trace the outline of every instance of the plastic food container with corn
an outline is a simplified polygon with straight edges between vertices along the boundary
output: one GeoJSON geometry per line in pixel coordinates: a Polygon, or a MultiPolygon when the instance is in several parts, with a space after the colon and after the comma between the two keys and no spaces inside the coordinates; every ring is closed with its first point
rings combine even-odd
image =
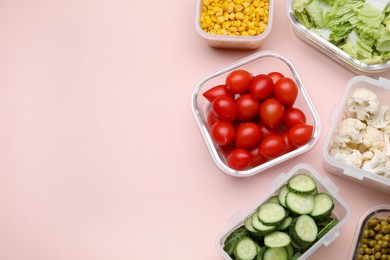
{"type": "MultiPolygon", "coordinates": [[[[258,201],[249,209],[234,215],[229,221],[227,227],[222,230],[216,238],[216,246],[218,250],[225,259],[233,259],[235,253],[229,252],[230,247],[229,240],[234,239],[234,231],[244,228],[245,236],[249,236],[259,245],[258,254],[260,254],[261,248],[266,251],[268,246],[259,241],[267,239],[263,235],[257,236],[257,230],[251,231],[251,227],[247,230],[248,225],[245,223],[249,220],[253,223],[253,216],[259,217],[258,213],[261,206],[268,203],[275,204],[282,202],[278,202],[280,191],[292,178],[302,174],[310,177],[315,181],[317,194],[328,194],[332,197],[334,206],[330,218],[337,219],[336,224],[332,225],[322,236],[318,235],[317,238],[308,247],[302,248],[296,245],[292,237],[289,245],[287,245],[289,257],[296,254],[297,259],[306,259],[316,251],[322,245],[327,246],[331,244],[340,234],[342,226],[347,222],[350,217],[350,210],[348,205],[338,193],[339,188],[327,177],[323,177],[313,168],[307,164],[298,164],[287,173],[281,173],[273,182],[270,189],[263,198],[258,201]],[[276,202],[270,201],[276,197],[276,202]],[[289,247],[292,243],[292,248],[289,247]]],[[[319,231],[321,229],[320,224],[316,222],[319,231]]],[[[292,215],[292,218],[298,218],[299,215],[292,215]]],[[[285,195],[286,201],[289,195],[285,195]]],[[[284,229],[277,229],[277,232],[284,229]]],[[[272,231],[266,234],[272,234],[272,231]]],[[[241,236],[237,241],[243,238],[241,236]]],[[[291,228],[293,224],[288,227],[291,228]]]]}
{"type": "Polygon", "coordinates": [[[386,71],[390,69],[390,40],[388,30],[390,16],[385,8],[389,1],[375,0],[368,0],[361,2],[355,2],[353,6],[326,6],[318,1],[315,1],[308,7],[300,1],[294,0],[286,0],[286,11],[288,19],[296,35],[304,41],[352,71],[359,74],[370,75],[378,74],[386,71]],[[350,24],[351,28],[343,30],[342,26],[350,24]],[[307,10],[313,10],[313,16],[307,11],[307,10]],[[301,6],[295,7],[296,2],[301,6]],[[319,11],[314,15],[314,10],[319,11]],[[362,38],[368,38],[367,42],[362,38]],[[332,18],[328,19],[327,15],[332,18]],[[347,33],[342,34],[343,31],[347,33]]]}
{"type": "Polygon", "coordinates": [[[382,259],[386,260],[390,259],[390,205],[376,205],[362,215],[357,225],[350,253],[350,259],[356,260],[375,259],[382,259]]]}
{"type": "Polygon", "coordinates": [[[242,0],[225,1],[203,0],[197,0],[195,23],[196,29],[198,33],[206,42],[209,46],[217,48],[238,49],[256,49],[260,48],[263,42],[271,32],[272,25],[274,0],[256,0],[252,1],[242,0]]]}
{"type": "Polygon", "coordinates": [[[323,147],[324,167],[331,173],[348,179],[355,182],[385,193],[390,194],[390,115],[389,107],[390,101],[390,80],[383,78],[375,79],[364,76],[356,76],[349,81],[346,87],[344,95],[338,105],[330,116],[331,126],[323,147]]]}
{"type": "Polygon", "coordinates": [[[289,59],[279,53],[268,51],[262,51],[251,55],[210,74],[202,79],[195,87],[193,93],[191,102],[193,114],[198,127],[212,159],[217,167],[223,172],[231,176],[238,177],[247,177],[252,176],[297,156],[307,152],[312,149],[318,140],[320,132],[320,121],[317,112],[295,67],[289,59]],[[298,94],[294,106],[299,107],[306,115],[307,124],[313,125],[313,131],[311,136],[306,144],[295,149],[254,167],[250,167],[243,170],[237,170],[229,167],[221,147],[214,143],[211,137],[207,119],[210,108],[210,103],[204,98],[203,94],[211,88],[224,83],[226,76],[231,72],[238,69],[243,69],[255,75],[267,73],[275,71],[281,72],[285,77],[289,77],[295,81],[298,88],[298,94]]]}

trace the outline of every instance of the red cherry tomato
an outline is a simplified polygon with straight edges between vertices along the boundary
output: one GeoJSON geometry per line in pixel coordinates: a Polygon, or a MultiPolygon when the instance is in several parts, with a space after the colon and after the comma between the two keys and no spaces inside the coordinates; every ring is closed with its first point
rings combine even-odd
{"type": "Polygon", "coordinates": [[[242,69],[238,69],[231,72],[230,72],[226,78],[226,86],[228,90],[232,93],[237,94],[244,93],[247,89],[252,79],[252,74],[247,71],[242,69]]]}
{"type": "Polygon", "coordinates": [[[297,124],[305,124],[306,122],[306,118],[305,113],[301,110],[297,108],[293,107],[289,108],[287,108],[284,113],[283,122],[286,127],[289,128],[297,124]]]}
{"type": "Polygon", "coordinates": [[[254,123],[250,122],[246,122],[244,123],[243,123],[237,128],[235,138],[235,142],[237,147],[242,148],[251,148],[258,144],[262,136],[261,133],[262,135],[260,128],[254,123]]]}
{"type": "Polygon", "coordinates": [[[297,124],[288,130],[288,137],[290,141],[294,146],[299,147],[304,145],[311,139],[313,132],[313,127],[312,125],[304,124],[297,124]]]}
{"type": "Polygon", "coordinates": [[[229,92],[225,85],[220,85],[213,87],[208,90],[207,91],[203,93],[203,95],[208,101],[212,102],[216,97],[220,96],[225,95],[229,96],[233,98],[233,94],[229,92]]]}
{"type": "Polygon", "coordinates": [[[219,145],[220,152],[226,157],[235,149],[237,148],[234,143],[233,141],[231,144],[225,145],[219,145]]]}
{"type": "Polygon", "coordinates": [[[254,98],[259,99],[264,99],[268,97],[272,94],[274,86],[274,84],[272,80],[269,76],[264,74],[261,74],[254,77],[251,82],[249,88],[250,93],[254,98]]]}
{"type": "Polygon", "coordinates": [[[271,135],[262,139],[262,140],[259,147],[260,151],[260,154],[266,158],[270,159],[275,158],[283,154],[285,150],[285,147],[283,138],[279,135],[271,135]]]}
{"type": "Polygon", "coordinates": [[[265,136],[272,135],[279,135],[279,130],[276,128],[270,128],[266,126],[261,122],[259,123],[258,124],[258,125],[260,129],[262,132],[262,137],[264,138],[265,136]]]}
{"type": "Polygon", "coordinates": [[[213,102],[211,104],[211,109],[217,118],[224,121],[229,121],[229,122],[234,120],[237,112],[237,107],[235,102],[231,97],[224,95],[223,96],[219,96],[215,98],[213,102]]]}
{"type": "Polygon", "coordinates": [[[231,123],[223,121],[219,121],[215,123],[214,123],[211,128],[210,130],[210,134],[214,142],[219,145],[225,145],[229,144],[233,142],[235,137],[235,130],[231,123]]]}
{"type": "Polygon", "coordinates": [[[298,88],[295,82],[291,78],[285,77],[278,80],[275,85],[273,93],[276,98],[282,103],[289,106],[293,105],[298,95],[298,88]]]}
{"type": "Polygon", "coordinates": [[[260,117],[261,121],[264,125],[268,127],[273,128],[277,126],[282,122],[284,113],[284,107],[281,102],[274,98],[270,98],[268,99],[267,99],[261,104],[260,109],[260,117]]]}
{"type": "Polygon", "coordinates": [[[285,153],[287,153],[296,149],[297,148],[293,145],[288,137],[288,131],[285,131],[281,133],[281,137],[283,138],[285,147],[285,153]]]}
{"type": "Polygon", "coordinates": [[[260,154],[260,150],[259,145],[249,150],[249,151],[251,154],[252,159],[250,165],[250,166],[255,167],[260,165],[269,160],[260,154]]]}
{"type": "Polygon", "coordinates": [[[244,94],[239,97],[236,101],[237,108],[237,112],[236,119],[239,120],[244,121],[249,120],[257,116],[259,112],[260,105],[259,101],[249,94],[244,94]]]}
{"type": "Polygon", "coordinates": [[[228,166],[236,170],[244,170],[248,168],[252,160],[251,155],[251,153],[245,149],[240,148],[236,148],[229,154],[227,158],[227,162],[228,166]]]}
{"type": "Polygon", "coordinates": [[[210,110],[207,115],[207,123],[210,128],[215,122],[219,121],[218,119],[212,111],[210,110]]]}
{"type": "Polygon", "coordinates": [[[274,84],[280,79],[285,77],[284,76],[282,73],[278,72],[272,72],[267,75],[272,79],[272,80],[274,84]]]}

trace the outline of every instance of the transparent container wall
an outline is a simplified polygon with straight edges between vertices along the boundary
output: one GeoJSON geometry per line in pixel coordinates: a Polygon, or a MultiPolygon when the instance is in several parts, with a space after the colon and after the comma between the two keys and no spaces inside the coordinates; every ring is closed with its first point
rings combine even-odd
{"type": "Polygon", "coordinates": [[[194,90],[192,98],[192,109],[200,131],[211,155],[218,168],[227,174],[238,177],[247,177],[253,175],[287,160],[310,150],[314,145],[318,139],[320,131],[320,122],[319,117],[306,89],[293,64],[284,56],[276,52],[262,51],[249,56],[230,65],[218,71],[207,76],[198,83],[194,90]],[[307,123],[314,126],[313,136],[307,144],[293,151],[274,159],[254,168],[242,171],[236,171],[227,166],[225,159],[218,146],[214,145],[208,132],[207,119],[207,114],[210,108],[210,103],[201,95],[212,87],[225,83],[226,76],[232,71],[237,69],[244,69],[251,73],[255,76],[259,74],[267,74],[273,71],[281,72],[285,77],[289,77],[296,81],[299,91],[297,99],[294,106],[305,112],[307,119],[307,123]]]}
{"type": "Polygon", "coordinates": [[[256,203],[248,210],[231,218],[231,219],[227,227],[216,237],[216,246],[218,250],[225,259],[232,259],[223,249],[224,242],[228,235],[234,230],[243,225],[244,221],[256,211],[259,206],[273,196],[277,194],[278,190],[292,177],[298,174],[303,173],[308,174],[316,180],[317,184],[317,188],[319,192],[326,192],[332,196],[335,206],[333,210],[332,216],[337,218],[339,221],[336,226],[307,250],[299,259],[306,259],[316,251],[321,245],[327,246],[333,242],[340,234],[340,228],[347,222],[350,217],[350,211],[349,206],[338,193],[339,189],[329,178],[323,177],[313,168],[307,164],[298,164],[287,174],[281,173],[274,181],[269,192],[260,200],[256,203]]]}
{"type": "Polygon", "coordinates": [[[351,92],[358,88],[364,87],[376,93],[381,104],[390,106],[390,80],[382,78],[376,80],[372,78],[364,76],[356,76],[348,82],[345,93],[336,109],[337,113],[331,116],[332,125],[330,129],[326,140],[323,147],[324,161],[324,166],[329,172],[346,178],[352,181],[385,193],[390,195],[390,178],[384,177],[368,171],[339,162],[330,155],[331,147],[331,140],[334,134],[336,128],[342,120],[346,118],[345,108],[348,97],[351,92]]]}

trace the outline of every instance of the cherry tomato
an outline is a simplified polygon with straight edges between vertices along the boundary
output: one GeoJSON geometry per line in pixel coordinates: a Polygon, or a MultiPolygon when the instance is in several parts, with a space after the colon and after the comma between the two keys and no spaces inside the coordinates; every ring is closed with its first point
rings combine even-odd
{"type": "Polygon", "coordinates": [[[261,122],[259,123],[258,124],[258,125],[262,133],[262,137],[264,138],[265,136],[272,135],[272,134],[275,135],[279,135],[279,130],[276,128],[270,128],[266,126],[261,122]]]}
{"type": "Polygon", "coordinates": [[[217,118],[224,121],[229,121],[229,122],[234,120],[237,112],[237,107],[235,101],[231,97],[224,95],[223,96],[219,96],[215,98],[213,102],[211,104],[211,109],[217,118]]]}
{"type": "Polygon", "coordinates": [[[238,69],[231,72],[227,75],[225,84],[226,84],[227,89],[232,93],[237,94],[244,93],[247,89],[252,79],[252,74],[247,71],[242,69],[238,69]]]}
{"type": "Polygon", "coordinates": [[[280,79],[285,77],[284,76],[282,73],[278,72],[272,72],[267,75],[272,79],[272,80],[274,84],[280,79]]]}
{"type": "Polygon", "coordinates": [[[306,122],[306,118],[305,113],[301,110],[297,108],[293,107],[285,109],[283,120],[284,125],[288,128],[290,128],[295,125],[298,124],[305,124],[306,122]]]}
{"type": "Polygon", "coordinates": [[[236,101],[237,108],[237,112],[236,119],[239,120],[244,121],[249,120],[257,116],[259,112],[260,105],[259,101],[249,94],[244,94],[239,97],[236,101]]]}
{"type": "Polygon", "coordinates": [[[235,140],[236,146],[240,148],[251,148],[258,144],[262,136],[260,135],[262,134],[260,129],[255,123],[249,122],[245,122],[240,125],[236,131],[235,140]]]}
{"type": "Polygon", "coordinates": [[[225,85],[220,85],[213,87],[208,90],[207,91],[203,93],[203,95],[207,100],[211,102],[217,97],[222,95],[226,95],[232,97],[233,99],[233,94],[229,92],[225,85]]]}
{"type": "Polygon", "coordinates": [[[249,151],[251,154],[252,159],[250,165],[250,166],[255,167],[260,165],[269,160],[260,154],[260,150],[259,145],[249,150],[249,151]]]}
{"type": "Polygon", "coordinates": [[[228,155],[227,159],[227,163],[229,166],[230,167],[236,170],[244,170],[249,167],[250,164],[252,160],[251,155],[251,153],[245,149],[240,148],[236,148],[228,155]]]}
{"type": "Polygon", "coordinates": [[[297,148],[293,145],[288,137],[288,131],[284,131],[281,133],[281,137],[283,138],[285,146],[285,153],[287,153],[291,151],[296,149],[297,148]]]}
{"type": "Polygon", "coordinates": [[[210,130],[210,134],[214,142],[219,145],[225,145],[229,144],[233,142],[235,138],[235,130],[231,123],[223,121],[219,121],[215,123],[214,123],[211,128],[210,130]]]}
{"type": "Polygon", "coordinates": [[[251,82],[249,88],[250,93],[254,98],[259,99],[264,99],[268,97],[272,94],[274,86],[274,84],[272,80],[269,76],[264,74],[261,74],[254,77],[251,82]]]}
{"type": "Polygon", "coordinates": [[[279,135],[271,135],[262,139],[262,140],[259,147],[260,151],[260,154],[266,158],[270,159],[275,158],[283,154],[285,150],[285,147],[283,138],[279,135]]]}
{"type": "Polygon", "coordinates": [[[219,148],[222,154],[226,157],[235,149],[237,148],[234,143],[233,141],[232,143],[231,143],[227,145],[219,145],[219,148]]]}
{"type": "Polygon", "coordinates": [[[305,145],[311,138],[313,131],[313,127],[312,125],[304,124],[297,124],[288,130],[288,137],[290,141],[294,146],[299,147],[305,145]]]}
{"type": "Polygon", "coordinates": [[[276,98],[282,103],[289,106],[293,105],[298,95],[298,88],[295,82],[291,78],[285,77],[280,79],[275,84],[273,93],[276,98]]]}
{"type": "Polygon", "coordinates": [[[216,122],[219,121],[219,120],[211,110],[210,110],[207,115],[207,122],[208,126],[212,127],[211,126],[216,122]]]}
{"type": "Polygon", "coordinates": [[[260,117],[261,121],[264,125],[268,127],[273,128],[277,126],[282,122],[284,114],[284,107],[281,102],[274,98],[269,98],[264,101],[260,106],[260,117]]]}

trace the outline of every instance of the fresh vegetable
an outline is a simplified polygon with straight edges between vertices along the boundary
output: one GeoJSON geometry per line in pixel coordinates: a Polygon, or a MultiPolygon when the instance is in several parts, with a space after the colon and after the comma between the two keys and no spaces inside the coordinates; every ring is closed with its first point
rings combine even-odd
{"type": "Polygon", "coordinates": [[[390,178],[390,110],[388,106],[381,103],[378,97],[374,92],[367,88],[359,87],[351,91],[348,96],[344,109],[344,113],[345,117],[341,119],[334,131],[329,147],[329,154],[338,161],[385,177],[390,178]]]}
{"type": "Polygon", "coordinates": [[[298,87],[294,80],[276,71],[268,73],[262,73],[254,76],[249,72],[242,69],[232,70],[226,77],[224,84],[217,85],[204,92],[203,95],[210,104],[206,120],[212,141],[217,145],[229,167],[236,170],[244,170],[258,166],[272,159],[294,150],[310,141],[312,135],[313,127],[306,122],[306,115],[302,110],[294,106],[298,93],[298,87]],[[230,155],[237,147],[246,150],[245,155],[243,150],[236,151],[231,157],[230,155]]]}
{"type": "MultiPolygon", "coordinates": [[[[334,205],[332,196],[326,192],[318,189],[316,180],[305,172],[298,172],[285,183],[272,195],[257,207],[257,209],[247,217],[240,226],[230,232],[224,242],[224,250],[234,259],[247,259],[241,257],[248,257],[248,259],[285,259],[290,260],[299,258],[315,243],[334,228],[337,224],[338,220],[333,213],[334,205]],[[306,210],[301,209],[302,213],[291,211],[287,202],[287,206],[281,203],[288,200],[289,193],[296,196],[309,197],[313,198],[310,211],[307,206],[303,206],[306,210]],[[246,243],[238,244],[242,240],[246,243]]],[[[383,223],[383,230],[390,234],[390,224],[383,223]]]]}
{"type": "Polygon", "coordinates": [[[355,58],[366,64],[377,64],[386,62],[390,57],[390,5],[388,1],[378,0],[296,0],[293,5],[293,12],[298,21],[306,27],[355,58]]]}
{"type": "Polygon", "coordinates": [[[269,0],[239,1],[230,1],[226,0],[222,1],[202,0],[200,19],[200,26],[203,31],[210,34],[237,36],[254,36],[263,33],[266,29],[268,24],[269,4],[269,0]]]}

